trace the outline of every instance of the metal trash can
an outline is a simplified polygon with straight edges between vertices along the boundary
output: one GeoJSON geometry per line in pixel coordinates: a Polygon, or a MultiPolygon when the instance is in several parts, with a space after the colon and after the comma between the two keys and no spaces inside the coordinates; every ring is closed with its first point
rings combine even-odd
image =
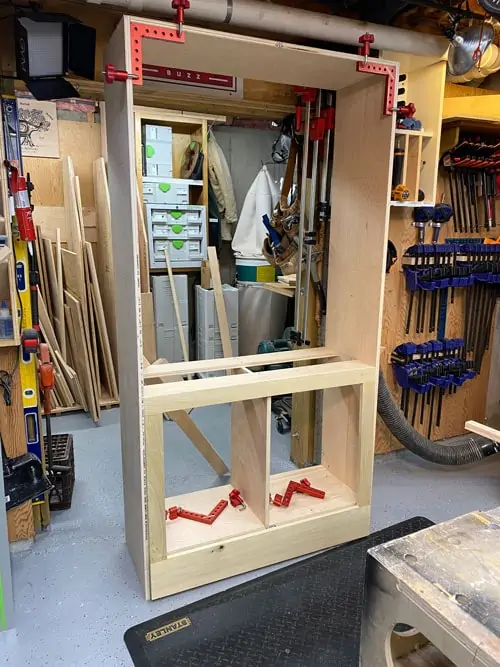
{"type": "Polygon", "coordinates": [[[258,345],[261,340],[273,340],[281,337],[285,327],[288,297],[279,294],[268,290],[263,287],[266,283],[246,282],[237,282],[236,286],[239,293],[239,354],[243,356],[256,354],[258,345]]]}

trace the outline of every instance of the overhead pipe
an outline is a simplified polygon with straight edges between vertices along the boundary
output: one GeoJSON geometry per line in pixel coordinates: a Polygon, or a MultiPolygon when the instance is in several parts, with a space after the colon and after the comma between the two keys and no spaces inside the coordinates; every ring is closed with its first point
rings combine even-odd
{"type": "MultiPolygon", "coordinates": [[[[257,0],[190,0],[190,6],[185,16],[187,22],[223,24],[291,37],[358,46],[359,36],[367,32],[374,34],[375,38],[374,48],[437,58],[444,56],[450,43],[443,37],[382,25],[268,3],[257,0]]],[[[109,5],[122,8],[128,13],[134,14],[142,12],[173,18],[176,14],[168,0],[87,0],[88,3],[109,5]]]]}

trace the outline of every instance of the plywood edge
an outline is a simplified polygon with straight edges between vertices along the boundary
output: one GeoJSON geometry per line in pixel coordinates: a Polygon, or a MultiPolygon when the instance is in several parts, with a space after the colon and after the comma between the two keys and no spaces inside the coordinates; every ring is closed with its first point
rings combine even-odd
{"type": "Polygon", "coordinates": [[[225,123],[228,118],[224,115],[218,115],[193,112],[159,109],[152,109],[146,106],[134,105],[134,114],[142,120],[151,120],[168,122],[172,122],[191,125],[196,124],[201,124],[205,121],[212,122],[225,123]]]}
{"type": "Polygon", "coordinates": [[[187,364],[180,362],[153,365],[144,370],[144,378],[160,378],[186,375],[211,371],[223,370],[259,366],[268,366],[274,364],[282,364],[303,361],[317,361],[336,358],[339,354],[326,347],[308,349],[266,354],[267,355],[252,355],[205,360],[192,361],[187,364]]]}
{"type": "Polygon", "coordinates": [[[247,400],[288,393],[311,391],[335,387],[358,385],[374,379],[376,368],[356,361],[348,361],[320,365],[312,369],[306,366],[251,374],[241,374],[159,385],[144,386],[145,414],[154,414],[191,407],[198,407],[242,400],[247,400]]]}
{"type": "MultiPolygon", "coordinates": [[[[138,242],[135,192],[133,102],[132,82],[129,80],[121,84],[104,85],[107,118],[108,172],[111,212],[113,256],[121,259],[115,263],[116,308],[117,326],[121,329],[118,341],[120,366],[121,434],[125,515],[125,533],[127,546],[147,600],[151,598],[150,585],[148,519],[146,497],[146,460],[144,440],[142,381],[142,340],[138,266],[136,251],[138,242]]],[[[112,62],[118,69],[131,70],[130,18],[123,15],[105,50],[105,62],[112,62]]]]}

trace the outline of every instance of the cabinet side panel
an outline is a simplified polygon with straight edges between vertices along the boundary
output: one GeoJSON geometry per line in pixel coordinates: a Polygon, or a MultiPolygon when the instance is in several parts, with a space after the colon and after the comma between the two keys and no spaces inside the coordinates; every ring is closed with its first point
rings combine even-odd
{"type": "MultiPolygon", "coordinates": [[[[134,137],[132,81],[128,80],[124,83],[105,84],[105,96],[107,120],[108,174],[111,206],[113,251],[115,275],[116,319],[118,338],[118,349],[123,477],[126,541],[147,598],[149,598],[149,563],[146,555],[147,541],[144,448],[142,367],[142,335],[139,276],[134,137]]],[[[105,53],[105,62],[113,64],[116,68],[130,71],[130,31],[128,18],[124,17],[113,34],[105,53]]]]}
{"type": "MultiPolygon", "coordinates": [[[[354,358],[378,368],[388,227],[392,163],[394,146],[394,117],[382,115],[385,87],[384,77],[367,77],[367,81],[341,90],[337,94],[334,166],[332,177],[332,209],[330,239],[325,344],[337,351],[344,358],[354,358]]],[[[359,389],[345,387],[324,391],[323,410],[322,463],[357,494],[359,481],[360,457],[366,455],[365,447],[373,454],[375,429],[364,429],[362,438],[359,431],[359,389]]],[[[375,422],[376,401],[374,399],[370,408],[364,404],[364,410],[372,409],[375,422]]]]}
{"type": "Polygon", "coordinates": [[[239,489],[246,503],[262,523],[267,526],[269,522],[269,485],[271,441],[271,397],[238,402],[231,405],[231,482],[235,488],[239,489]]]}

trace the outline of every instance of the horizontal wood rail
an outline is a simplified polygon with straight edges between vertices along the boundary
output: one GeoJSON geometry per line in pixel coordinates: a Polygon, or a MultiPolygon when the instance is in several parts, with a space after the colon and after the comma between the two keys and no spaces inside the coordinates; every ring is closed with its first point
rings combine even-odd
{"type": "Polygon", "coordinates": [[[476,434],[490,439],[496,442],[500,442],[500,430],[498,430],[473,420],[468,420],[470,421],[465,422],[465,429],[476,434]]]}
{"type": "Polygon", "coordinates": [[[158,379],[206,372],[276,364],[282,364],[301,361],[311,361],[325,359],[331,359],[339,355],[326,347],[301,349],[284,352],[224,358],[152,365],[144,369],[143,376],[146,379],[154,378],[158,379]]]}
{"type": "MultiPolygon", "coordinates": [[[[185,382],[180,381],[162,385],[145,386],[144,391],[145,415],[160,415],[165,411],[179,410],[279,395],[286,393],[295,393],[362,384],[375,379],[376,371],[375,367],[356,361],[344,361],[317,365],[312,373],[310,367],[304,366],[250,374],[239,374],[185,382]]],[[[279,353],[283,356],[287,353],[279,353]]]]}

